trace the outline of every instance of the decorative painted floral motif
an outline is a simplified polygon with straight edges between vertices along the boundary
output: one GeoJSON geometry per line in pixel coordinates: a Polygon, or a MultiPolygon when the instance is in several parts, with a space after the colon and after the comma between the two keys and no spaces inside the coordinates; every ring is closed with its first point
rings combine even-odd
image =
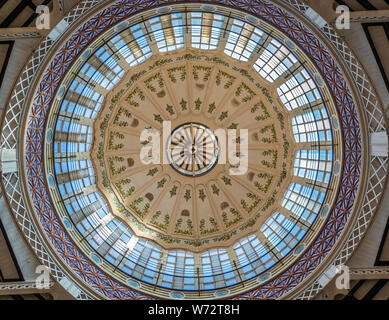
{"type": "Polygon", "coordinates": [[[225,177],[227,176],[223,176],[222,179],[226,186],[229,185],[231,186],[232,185],[231,180],[232,179],[225,177]]]}
{"type": "Polygon", "coordinates": [[[210,114],[216,109],[216,105],[214,101],[213,103],[210,104],[208,109],[208,113],[210,113],[210,114]]]}
{"type": "Polygon", "coordinates": [[[218,121],[222,121],[225,120],[228,116],[228,111],[224,112],[222,112],[218,119],[220,120],[218,121]]]}
{"type": "Polygon", "coordinates": [[[122,166],[118,168],[116,168],[115,163],[119,162],[123,162],[124,160],[124,158],[123,157],[115,156],[109,158],[109,162],[110,168],[112,175],[116,175],[120,174],[126,170],[126,167],[124,166],[122,166]]]}
{"type": "Polygon", "coordinates": [[[135,107],[139,107],[139,102],[134,99],[134,98],[138,97],[141,101],[145,101],[145,96],[142,90],[137,87],[127,96],[126,100],[131,106],[135,107]]]}
{"type": "Polygon", "coordinates": [[[206,195],[204,191],[204,189],[200,189],[199,192],[199,199],[201,199],[204,203],[205,198],[206,200],[206,195]]]}
{"type": "Polygon", "coordinates": [[[163,119],[161,115],[157,114],[154,114],[154,120],[157,122],[162,124],[163,123],[163,119]]]}
{"type": "Polygon", "coordinates": [[[158,174],[159,170],[158,168],[152,168],[154,169],[150,169],[147,174],[147,176],[151,176],[153,177],[157,172],[158,174]]]}
{"type": "Polygon", "coordinates": [[[242,217],[238,211],[234,208],[230,208],[230,210],[229,210],[233,217],[233,219],[229,219],[228,216],[229,215],[225,212],[222,213],[223,222],[226,228],[228,228],[234,225],[243,219],[242,218],[242,217]]]}
{"type": "Polygon", "coordinates": [[[174,83],[178,82],[177,81],[177,77],[176,79],[175,73],[179,73],[180,80],[183,82],[186,78],[186,67],[184,66],[180,66],[182,67],[177,67],[171,68],[167,70],[170,80],[174,83]]]}
{"type": "Polygon", "coordinates": [[[121,118],[123,115],[128,119],[132,117],[132,115],[126,108],[120,107],[114,119],[113,124],[113,125],[117,125],[120,127],[127,127],[129,122],[121,120],[121,118]]]}
{"type": "Polygon", "coordinates": [[[236,130],[238,128],[239,124],[237,123],[233,123],[227,128],[231,130],[236,130]]]}
{"type": "Polygon", "coordinates": [[[262,114],[258,115],[255,117],[256,121],[262,121],[270,118],[271,117],[270,114],[267,109],[264,103],[261,100],[261,102],[254,105],[251,110],[251,113],[255,113],[259,108],[262,110],[262,114]]]}
{"type": "Polygon", "coordinates": [[[110,137],[108,143],[108,149],[111,150],[118,150],[123,148],[124,146],[124,144],[122,143],[118,144],[114,144],[114,139],[117,138],[122,140],[124,139],[124,135],[118,132],[112,131],[110,133],[110,137]]]}
{"type": "Polygon", "coordinates": [[[185,230],[181,229],[181,227],[183,223],[183,219],[181,218],[179,218],[176,223],[175,226],[175,232],[176,234],[191,235],[193,234],[193,224],[191,219],[187,219],[186,222],[186,228],[185,230]]]}
{"type": "Polygon", "coordinates": [[[130,197],[135,191],[135,187],[133,186],[132,186],[127,190],[123,189],[125,185],[129,185],[131,183],[131,179],[127,178],[125,179],[123,179],[118,182],[115,183],[115,185],[120,194],[123,199],[130,197]]]}
{"type": "Polygon", "coordinates": [[[225,65],[223,66],[230,67],[229,63],[218,57],[206,57],[206,59],[204,60],[218,64],[225,65]]]}
{"type": "Polygon", "coordinates": [[[212,71],[212,69],[211,67],[199,66],[193,66],[193,77],[196,81],[199,80],[199,72],[202,72],[203,74],[202,82],[206,82],[208,81],[212,71]]]}
{"type": "Polygon", "coordinates": [[[214,184],[211,186],[213,193],[214,194],[215,194],[219,196],[220,189],[214,184]]]}
{"type": "Polygon", "coordinates": [[[178,188],[175,184],[169,192],[170,194],[171,199],[172,197],[177,195],[177,190],[178,188]]]}
{"type": "Polygon", "coordinates": [[[236,89],[235,94],[236,97],[241,97],[242,102],[246,103],[247,102],[251,101],[256,95],[256,94],[249,86],[242,82],[242,84],[236,89]],[[243,92],[247,93],[246,94],[246,95],[242,97],[243,92]]]}
{"type": "Polygon", "coordinates": [[[242,207],[249,213],[251,213],[253,209],[254,209],[257,207],[261,200],[258,196],[252,193],[247,193],[248,200],[249,199],[253,201],[253,202],[250,206],[248,205],[246,200],[242,199],[241,202],[242,207]]]}
{"type": "Polygon", "coordinates": [[[180,100],[180,105],[183,111],[186,111],[187,109],[187,105],[188,105],[187,101],[186,101],[182,98],[181,102],[180,100]]]}
{"type": "Polygon", "coordinates": [[[167,180],[168,179],[164,178],[158,182],[157,187],[158,189],[163,188],[167,181],[167,180]]]}
{"type": "Polygon", "coordinates": [[[258,181],[255,181],[254,184],[259,191],[266,193],[268,192],[269,187],[271,184],[273,180],[274,176],[267,173],[260,173],[256,176],[259,178],[266,181],[265,182],[264,184],[263,184],[258,181]]]}
{"type": "Polygon", "coordinates": [[[167,231],[168,227],[170,223],[170,217],[167,213],[164,217],[162,222],[159,222],[158,218],[160,217],[162,213],[161,211],[157,211],[153,216],[151,220],[150,219],[150,224],[154,225],[154,226],[163,231],[167,231]]]}
{"type": "Polygon", "coordinates": [[[139,197],[130,203],[129,207],[141,218],[143,219],[149,211],[150,207],[150,205],[149,203],[145,203],[144,207],[141,209],[138,208],[139,205],[143,203],[144,199],[143,197],[139,197]]]}
{"type": "Polygon", "coordinates": [[[166,111],[172,116],[175,114],[174,109],[172,105],[167,104],[166,111]]]}
{"type": "Polygon", "coordinates": [[[223,77],[226,81],[226,83],[224,85],[224,89],[229,89],[235,81],[236,77],[233,76],[221,70],[218,71],[216,78],[216,85],[219,86],[222,84],[222,79],[223,77]]]}
{"type": "Polygon", "coordinates": [[[271,137],[271,138],[266,137],[262,138],[262,141],[265,143],[277,143],[276,131],[275,128],[274,124],[270,124],[272,125],[268,125],[260,129],[260,132],[263,134],[268,133],[266,132],[270,131],[271,137]]]}
{"type": "Polygon", "coordinates": [[[202,102],[199,97],[194,103],[195,105],[195,110],[199,111],[201,108],[202,102]]]}
{"type": "Polygon", "coordinates": [[[276,150],[267,150],[263,152],[264,157],[265,156],[272,156],[272,162],[270,162],[266,160],[262,160],[262,164],[267,167],[270,168],[276,168],[277,164],[278,155],[278,151],[276,150]]]}
{"type": "Polygon", "coordinates": [[[152,92],[156,92],[157,89],[156,89],[155,85],[157,84],[160,87],[158,88],[163,88],[164,86],[164,81],[162,76],[160,72],[157,73],[146,80],[143,82],[145,83],[147,88],[152,92]],[[156,81],[156,84],[155,83],[156,81]]]}
{"type": "Polygon", "coordinates": [[[191,193],[189,189],[188,188],[185,192],[184,199],[185,197],[186,202],[188,202],[191,198],[191,193]]]}
{"type": "Polygon", "coordinates": [[[202,235],[211,234],[219,231],[219,229],[217,223],[215,219],[211,217],[210,219],[209,217],[209,222],[211,226],[211,228],[206,229],[206,223],[205,219],[201,219],[200,222],[199,227],[201,236],[202,235]]]}

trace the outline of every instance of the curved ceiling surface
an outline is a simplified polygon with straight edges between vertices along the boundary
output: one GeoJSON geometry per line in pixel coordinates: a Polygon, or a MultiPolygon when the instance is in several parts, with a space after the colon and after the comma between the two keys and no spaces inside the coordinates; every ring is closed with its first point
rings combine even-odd
{"type": "Polygon", "coordinates": [[[252,12],[249,16],[231,4],[224,6],[194,4],[166,6],[136,14],[137,9],[151,9],[154,3],[137,8],[124,0],[101,11],[68,37],[49,63],[37,88],[32,107],[29,111],[25,155],[29,190],[33,206],[42,227],[58,254],[85,283],[101,295],[111,298],[127,298],[153,296],[176,298],[213,298],[239,295],[257,298],[280,298],[307,279],[331,251],[351,215],[358,186],[362,160],[360,120],[348,86],[339,68],[325,47],[304,24],[272,3],[255,0],[256,7],[238,8],[252,12]],[[150,156],[142,153],[157,142],[144,133],[156,133],[162,138],[166,122],[170,136],[168,148],[163,138],[157,149],[170,159],[170,163],[146,163],[150,156]],[[222,146],[233,129],[236,135],[231,140],[236,148],[230,155],[222,146]],[[249,165],[243,174],[233,174],[245,159],[249,165]],[[239,162],[231,164],[228,154],[239,162]]]}
{"type": "MultiPolygon", "coordinates": [[[[116,33],[101,46],[82,55],[79,69],[74,71],[68,86],[60,87],[64,93],[59,106],[56,123],[53,127],[53,163],[58,190],[70,220],[98,255],[130,277],[168,289],[195,291],[223,289],[251,279],[278,265],[285,258],[293,259],[293,250],[308,245],[307,234],[320,228],[322,219],[316,219],[324,205],[330,206],[326,193],[338,184],[332,173],[335,160],[340,161],[340,148],[335,152],[331,123],[328,108],[317,81],[323,86],[323,81],[317,72],[315,78],[287,45],[296,48],[292,43],[271,35],[271,27],[267,31],[242,20],[202,11],[189,11],[164,14],[133,25],[121,25],[116,33]],[[236,130],[238,166],[247,156],[248,168],[241,173],[233,173],[234,164],[217,157],[217,140],[227,140],[227,134],[216,137],[215,130],[236,130]],[[142,149],[158,142],[161,153],[168,152],[168,163],[151,161],[146,165],[149,154],[142,155],[142,149]],[[149,130],[155,130],[162,139],[164,124],[169,121],[170,145],[141,137],[149,130]],[[220,43],[221,32],[226,33],[224,43],[220,43]],[[188,21],[188,30],[184,33],[184,20],[188,21]],[[241,136],[241,129],[247,130],[246,136],[241,136]]],[[[226,158],[230,150],[220,150],[226,158]]]]}

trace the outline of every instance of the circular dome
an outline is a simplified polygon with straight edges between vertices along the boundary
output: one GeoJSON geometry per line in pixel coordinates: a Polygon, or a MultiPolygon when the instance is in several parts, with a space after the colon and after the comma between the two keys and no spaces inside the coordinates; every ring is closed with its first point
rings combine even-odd
{"type": "Polygon", "coordinates": [[[220,148],[217,137],[214,132],[202,124],[196,123],[189,123],[181,125],[174,130],[169,137],[168,144],[165,148],[167,153],[168,161],[173,168],[182,175],[194,177],[205,174],[211,170],[217,163],[220,148]]]}
{"type": "Polygon", "coordinates": [[[185,17],[191,21],[192,28],[191,37],[184,37],[184,12],[178,11],[148,19],[146,24],[157,41],[153,50],[141,24],[130,24],[104,37],[104,45],[87,51],[63,81],[64,94],[51,109],[53,142],[47,145],[48,151],[54,154],[52,163],[58,187],[51,190],[54,198],[60,197],[64,206],[58,205],[57,210],[70,220],[92,251],[118,271],[146,284],[158,286],[160,290],[184,290],[189,295],[202,291],[209,296],[213,290],[229,288],[230,292],[239,292],[241,281],[252,287],[257,286],[256,278],[267,272],[277,273],[281,266],[292,263],[298,257],[292,253],[298,247],[308,246],[325,220],[320,216],[322,206],[331,204],[333,191],[337,188],[340,176],[333,174],[334,161],[342,162],[340,131],[332,128],[330,117],[338,118],[326,87],[317,83],[320,78],[314,66],[304,61],[304,56],[286,46],[286,37],[272,35],[272,27],[264,25],[260,28],[234,17],[229,23],[227,15],[187,11],[185,17]],[[228,22],[230,30],[223,47],[218,45],[220,34],[228,22]],[[167,156],[167,161],[153,158],[153,147],[167,156]],[[213,26],[207,30],[197,30],[204,25],[213,26]],[[140,61],[132,61],[138,54],[140,61]],[[248,167],[239,172],[239,166],[248,167]]]}
{"type": "MultiPolygon", "coordinates": [[[[326,166],[322,177],[316,180],[318,162],[314,155],[320,155],[321,146],[314,147],[309,141],[305,148],[297,148],[296,141],[292,137],[293,130],[289,113],[272,97],[278,93],[254,70],[244,70],[242,62],[214,49],[210,52],[184,49],[165,56],[157,55],[134,67],[108,94],[95,121],[90,166],[94,168],[97,187],[106,200],[101,206],[109,206],[109,212],[125,223],[131,231],[129,239],[134,235],[151,240],[161,248],[190,250],[201,262],[201,255],[204,250],[236,245],[236,241],[255,233],[276,250],[277,241],[270,245],[269,239],[271,232],[266,236],[259,230],[265,221],[276,211],[284,210],[285,223],[290,223],[280,240],[287,236],[294,227],[298,236],[290,238],[291,243],[284,255],[293,249],[306,232],[306,227],[296,229],[293,222],[312,225],[320,209],[318,205],[314,214],[301,217],[299,212],[292,216],[279,206],[291,182],[287,172],[292,172],[293,159],[298,149],[311,151],[312,183],[322,181],[326,187],[330,184],[333,158],[332,145],[332,130],[328,122],[325,140],[328,135],[331,146],[325,148],[326,166]],[[166,153],[166,161],[151,161],[153,148],[161,149],[160,154],[166,153]],[[239,173],[239,166],[246,167],[239,173]],[[165,143],[162,138],[168,136],[165,143]]],[[[62,133],[65,122],[59,118],[56,126],[54,143],[67,143],[64,152],[72,154],[73,150],[67,134],[64,139],[62,133]]],[[[319,104],[317,110],[327,119],[327,110],[324,104],[319,104]]],[[[312,129],[310,141],[319,141],[319,133],[312,129]]],[[[70,211],[70,218],[77,225],[82,221],[70,211]]],[[[306,201],[314,190],[308,187],[306,201]]],[[[324,202],[325,192],[321,192],[319,201],[324,202]]],[[[62,198],[67,198],[69,194],[60,190],[62,198]]],[[[57,177],[65,171],[58,166],[57,177]]],[[[300,172],[301,184],[306,173],[300,172]]],[[[250,259],[259,260],[253,252],[250,259]]],[[[82,214],[81,218],[88,218],[89,214],[82,214]]],[[[72,129],[72,120],[66,121],[72,129]]],[[[74,197],[84,200],[84,195],[74,197]]],[[[170,250],[160,255],[170,255],[170,250]]],[[[298,60],[290,53],[296,64],[298,60]]],[[[78,129],[78,120],[73,126],[78,129]]],[[[308,154],[302,157],[309,160],[308,154]]],[[[300,132],[295,124],[295,131],[300,132]]],[[[314,113],[303,113],[310,116],[314,113]]]]}
{"type": "Polygon", "coordinates": [[[340,68],[325,46],[305,25],[284,10],[271,3],[254,2],[260,7],[213,6],[196,3],[181,5],[153,9],[153,2],[141,8],[129,2],[110,4],[76,29],[71,27],[52,50],[35,85],[31,108],[25,111],[26,131],[24,151],[27,180],[24,188],[39,219],[33,223],[46,234],[50,255],[63,262],[78,276],[73,279],[89,295],[98,295],[110,298],[129,298],[150,296],[198,299],[228,297],[280,298],[292,292],[305,281],[315,282],[314,270],[325,265],[324,259],[337,251],[335,244],[355,212],[361,204],[353,202],[361,184],[362,150],[364,116],[360,116],[340,68]],[[154,162],[153,147],[168,161],[154,162]],[[249,16],[241,10],[249,11],[257,17],[249,16]]]}

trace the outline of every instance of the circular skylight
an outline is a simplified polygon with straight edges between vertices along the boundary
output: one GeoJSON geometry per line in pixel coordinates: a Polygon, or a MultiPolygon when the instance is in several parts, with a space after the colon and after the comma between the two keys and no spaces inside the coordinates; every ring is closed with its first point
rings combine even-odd
{"type": "Polygon", "coordinates": [[[195,177],[208,173],[216,164],[218,159],[219,149],[219,144],[216,136],[213,131],[203,125],[196,123],[187,123],[179,126],[171,133],[166,150],[169,162],[174,169],[182,175],[195,177]]]}

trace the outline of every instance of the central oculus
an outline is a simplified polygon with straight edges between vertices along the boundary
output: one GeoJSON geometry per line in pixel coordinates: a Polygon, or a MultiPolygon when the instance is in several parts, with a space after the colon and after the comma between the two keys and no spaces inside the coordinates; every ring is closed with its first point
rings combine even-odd
{"type": "Polygon", "coordinates": [[[194,177],[203,175],[210,171],[217,163],[220,149],[217,137],[211,129],[199,123],[186,123],[179,126],[174,130],[169,138],[167,148],[166,147],[168,160],[173,169],[182,175],[194,177]]]}

